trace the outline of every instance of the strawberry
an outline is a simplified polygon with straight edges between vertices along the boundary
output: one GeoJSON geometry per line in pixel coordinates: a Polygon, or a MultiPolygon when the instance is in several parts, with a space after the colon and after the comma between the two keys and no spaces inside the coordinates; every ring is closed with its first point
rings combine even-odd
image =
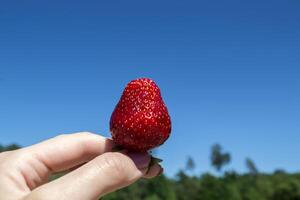
{"type": "Polygon", "coordinates": [[[111,116],[110,123],[110,129],[113,140],[116,144],[126,149],[133,151],[145,152],[164,143],[169,137],[171,130],[171,120],[167,109],[161,96],[160,90],[153,80],[146,78],[139,78],[141,79],[132,80],[126,87],[122,95],[111,116]]]}

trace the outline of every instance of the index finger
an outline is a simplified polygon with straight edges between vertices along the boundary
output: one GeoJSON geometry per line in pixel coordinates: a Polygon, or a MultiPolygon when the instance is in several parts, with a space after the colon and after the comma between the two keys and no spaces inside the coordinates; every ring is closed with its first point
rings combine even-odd
{"type": "Polygon", "coordinates": [[[52,172],[57,172],[66,170],[78,165],[86,162],[106,152],[111,150],[114,145],[112,140],[99,135],[87,132],[80,132],[80,133],[61,135],[37,144],[26,148],[27,151],[42,164],[48,169],[47,173],[52,172]]]}

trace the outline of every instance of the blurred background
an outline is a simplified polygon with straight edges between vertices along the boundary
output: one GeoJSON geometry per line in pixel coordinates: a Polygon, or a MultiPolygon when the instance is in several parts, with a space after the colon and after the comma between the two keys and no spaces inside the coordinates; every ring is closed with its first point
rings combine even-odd
{"type": "Polygon", "coordinates": [[[154,79],[160,87],[172,119],[173,129],[170,139],[155,151],[156,155],[163,159],[164,175],[151,181],[141,181],[131,187],[108,196],[103,199],[256,199],[281,199],[296,200],[300,199],[300,147],[300,11],[300,1],[295,0],[249,1],[195,1],[191,0],[183,1],[94,1],[56,1],[16,0],[18,1],[0,1],[0,151],[31,145],[63,133],[71,133],[81,131],[90,131],[110,137],[108,124],[111,114],[125,86],[130,80],[140,77],[148,77],[154,79]]]}

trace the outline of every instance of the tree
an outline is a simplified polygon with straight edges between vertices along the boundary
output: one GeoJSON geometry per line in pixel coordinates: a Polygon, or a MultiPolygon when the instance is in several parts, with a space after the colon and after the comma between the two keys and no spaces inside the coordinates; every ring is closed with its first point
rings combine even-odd
{"type": "Polygon", "coordinates": [[[246,166],[250,175],[257,175],[259,172],[253,161],[249,158],[246,158],[246,162],[245,160],[246,166]]]}
{"type": "Polygon", "coordinates": [[[9,151],[14,150],[21,148],[19,145],[15,144],[9,144],[11,145],[7,145],[5,148],[5,151],[9,151]]]}
{"type": "Polygon", "coordinates": [[[216,144],[212,146],[211,151],[211,162],[212,166],[216,168],[217,171],[221,171],[222,167],[230,162],[231,158],[230,154],[227,152],[223,153],[222,151],[222,147],[218,144],[216,144]]]}
{"type": "Polygon", "coordinates": [[[281,169],[276,169],[275,171],[274,169],[274,174],[286,174],[285,170],[281,169]]]}
{"type": "Polygon", "coordinates": [[[283,182],[277,186],[271,198],[271,200],[300,200],[300,183],[297,181],[290,181],[286,182],[283,182]]]}
{"type": "Polygon", "coordinates": [[[0,153],[5,151],[9,151],[14,150],[21,148],[19,145],[15,144],[11,144],[6,146],[0,145],[0,153]]]}
{"type": "Polygon", "coordinates": [[[189,156],[187,159],[186,165],[185,168],[187,171],[193,171],[195,168],[195,163],[193,159],[191,159],[193,158],[189,156]]]}
{"type": "Polygon", "coordinates": [[[196,200],[200,200],[199,194],[198,196],[200,186],[200,182],[198,178],[194,176],[192,177],[184,173],[185,172],[181,170],[177,173],[176,178],[177,180],[175,185],[174,186],[176,193],[176,199],[179,200],[184,200],[189,199],[196,200]]]}
{"type": "Polygon", "coordinates": [[[197,196],[198,196],[200,200],[213,200],[217,199],[228,200],[241,200],[240,196],[237,186],[227,181],[225,181],[221,178],[208,174],[204,174],[201,176],[200,183],[200,188],[197,196]]]}

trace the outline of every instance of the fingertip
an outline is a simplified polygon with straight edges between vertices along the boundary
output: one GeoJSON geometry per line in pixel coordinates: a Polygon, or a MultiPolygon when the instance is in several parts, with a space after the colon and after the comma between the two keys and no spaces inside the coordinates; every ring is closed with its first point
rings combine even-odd
{"type": "Polygon", "coordinates": [[[144,170],[142,169],[148,168],[149,165],[151,160],[151,156],[146,152],[141,153],[133,152],[128,152],[127,154],[132,160],[136,166],[139,170],[144,170]]]}
{"type": "Polygon", "coordinates": [[[158,164],[156,164],[152,166],[151,165],[150,169],[146,170],[143,176],[143,178],[147,178],[148,179],[156,177],[162,174],[163,172],[163,168],[158,164]]]}

